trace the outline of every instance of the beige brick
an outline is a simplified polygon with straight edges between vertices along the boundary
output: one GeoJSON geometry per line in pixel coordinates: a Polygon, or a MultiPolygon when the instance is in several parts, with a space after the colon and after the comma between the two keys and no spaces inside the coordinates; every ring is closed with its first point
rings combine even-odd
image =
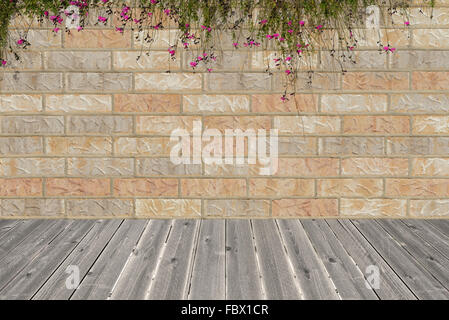
{"type": "Polygon", "coordinates": [[[29,216],[38,217],[54,217],[56,218],[64,216],[65,212],[64,205],[64,200],[60,199],[29,199],[4,199],[0,200],[0,216],[19,217],[31,217],[29,216]]]}
{"type": "Polygon", "coordinates": [[[394,158],[349,158],[341,160],[341,165],[342,175],[353,176],[403,176],[408,175],[408,159],[394,158]]]}
{"type": "Polygon", "coordinates": [[[410,200],[410,215],[413,217],[427,218],[428,217],[447,217],[449,214],[449,200],[440,199],[442,200],[410,200]]]}
{"type": "Polygon", "coordinates": [[[410,134],[410,128],[409,117],[405,116],[344,116],[343,121],[344,134],[410,134]]]}
{"type": "Polygon", "coordinates": [[[142,159],[137,159],[136,170],[138,176],[184,176],[201,175],[201,164],[184,164],[176,165],[168,158],[140,158],[142,159]]]}
{"type": "Polygon", "coordinates": [[[187,130],[188,132],[192,132],[193,126],[193,121],[201,121],[201,117],[187,116],[137,116],[136,119],[136,132],[139,134],[166,135],[171,135],[172,131],[179,128],[187,130]]]}
{"type": "Polygon", "coordinates": [[[71,95],[46,95],[46,105],[45,107],[47,112],[59,112],[63,113],[70,112],[88,112],[97,113],[110,112],[112,109],[112,100],[111,96],[107,95],[84,95],[75,94],[71,95]]]}
{"type": "Polygon", "coordinates": [[[181,179],[181,190],[182,196],[193,197],[225,197],[246,196],[246,181],[243,179],[181,179]]]}
{"type": "Polygon", "coordinates": [[[288,101],[282,101],[281,99],[282,95],[276,94],[263,94],[259,95],[252,95],[252,112],[271,113],[278,113],[285,112],[289,113],[306,112],[316,112],[318,109],[318,95],[308,94],[295,94],[294,96],[288,97],[288,101]]]}
{"type": "Polygon", "coordinates": [[[449,176],[449,159],[445,158],[417,158],[412,160],[412,169],[413,167],[412,174],[414,176],[449,176]]]}
{"type": "Polygon", "coordinates": [[[29,154],[27,155],[43,154],[43,141],[41,137],[0,137],[0,155],[22,155],[29,154]]]}
{"type": "Polygon", "coordinates": [[[412,197],[448,197],[449,195],[449,180],[441,179],[386,179],[386,196],[412,197]]]}
{"type": "Polygon", "coordinates": [[[404,72],[347,72],[343,77],[343,89],[348,90],[405,90],[409,89],[408,73],[404,72]]]}
{"type": "Polygon", "coordinates": [[[62,116],[5,116],[1,118],[1,133],[18,134],[60,134],[64,133],[64,120],[62,116]]]}
{"type": "Polygon", "coordinates": [[[0,196],[10,196],[21,197],[42,196],[42,179],[38,178],[15,178],[13,179],[0,179],[0,196]]]}
{"type": "Polygon", "coordinates": [[[393,138],[387,138],[387,154],[392,155],[444,155],[446,156],[449,152],[449,137],[397,137],[393,138]]]}
{"type": "Polygon", "coordinates": [[[274,128],[279,129],[279,134],[326,134],[339,133],[341,128],[341,122],[339,117],[325,116],[275,116],[274,119],[274,128]]]}
{"type": "Polygon", "coordinates": [[[393,217],[405,217],[406,215],[407,205],[406,200],[388,199],[344,199],[344,198],[340,200],[340,215],[345,216],[359,216],[380,217],[384,216],[393,217]]]}
{"type": "Polygon", "coordinates": [[[449,72],[412,72],[412,85],[413,89],[418,90],[449,90],[449,72]]]}
{"type": "Polygon", "coordinates": [[[248,165],[247,163],[241,164],[236,164],[233,158],[233,164],[224,164],[226,163],[218,164],[204,164],[204,175],[209,176],[245,176],[250,175],[254,173],[258,176],[258,165],[248,165]]]}
{"type": "Polygon", "coordinates": [[[126,134],[132,133],[133,125],[132,117],[128,116],[111,116],[104,115],[100,116],[67,116],[67,129],[69,134],[126,134]]]}
{"type": "Polygon", "coordinates": [[[360,69],[369,70],[386,69],[387,56],[381,52],[377,51],[352,51],[350,56],[347,52],[341,53],[339,51],[331,53],[334,55],[332,56],[330,51],[326,51],[322,50],[321,53],[321,62],[319,67],[324,70],[335,71],[336,68],[340,69],[341,68],[345,70],[353,70],[360,69]],[[345,54],[346,58],[342,59],[338,56],[345,54]]]}
{"type": "Polygon", "coordinates": [[[159,30],[156,32],[148,31],[142,30],[144,31],[138,31],[134,32],[133,39],[134,47],[140,49],[146,50],[147,49],[162,49],[167,50],[169,47],[178,43],[178,37],[179,39],[178,30],[171,29],[173,30],[159,30]],[[152,41],[148,42],[145,40],[147,36],[151,37],[152,41]]]}
{"type": "MultiPolygon", "coordinates": [[[[264,129],[269,130],[271,127],[271,118],[267,116],[208,116],[203,118],[203,125],[204,129],[216,129],[221,130],[224,135],[224,130],[229,129],[231,130],[240,129],[245,131],[249,129],[253,129],[256,135],[258,129],[264,129]]],[[[266,136],[269,137],[269,131],[266,136]]]]}
{"type": "Polygon", "coordinates": [[[176,113],[180,111],[181,99],[181,95],[145,94],[115,94],[114,97],[114,111],[119,112],[137,112],[148,113],[152,112],[159,113],[176,113]]]}
{"type": "Polygon", "coordinates": [[[180,69],[180,61],[179,54],[177,54],[177,59],[174,60],[167,51],[162,52],[154,51],[147,52],[137,51],[122,51],[118,52],[114,52],[113,67],[114,70],[148,70],[155,71],[178,70],[180,69]]]}
{"type": "Polygon", "coordinates": [[[68,175],[77,176],[129,176],[134,174],[134,160],[126,158],[72,158],[67,161],[68,166],[67,171],[68,175]]]}
{"type": "Polygon", "coordinates": [[[102,155],[111,154],[112,150],[112,141],[110,137],[47,137],[46,140],[46,153],[54,155],[81,155],[85,154],[94,155],[102,155]]]}
{"type": "Polygon", "coordinates": [[[139,217],[189,217],[193,218],[201,216],[201,200],[193,199],[136,199],[136,215],[139,217]]]}
{"type": "Polygon", "coordinates": [[[390,54],[390,65],[392,69],[403,69],[407,70],[414,69],[423,69],[427,70],[432,69],[449,69],[449,51],[431,50],[400,50],[391,56],[390,54]]]}
{"type": "Polygon", "coordinates": [[[114,179],[113,189],[116,196],[178,196],[178,179],[145,179],[141,178],[139,179],[114,179]]]}
{"type": "Polygon", "coordinates": [[[314,196],[315,193],[314,188],[315,184],[313,179],[249,179],[249,192],[250,196],[260,196],[277,197],[300,196],[314,196]]]}
{"type": "Polygon", "coordinates": [[[313,137],[295,136],[297,137],[278,137],[278,154],[282,156],[287,155],[294,155],[298,156],[303,155],[315,155],[317,152],[317,138],[313,137]]]}
{"type": "Polygon", "coordinates": [[[70,48],[129,48],[131,43],[131,36],[129,31],[124,31],[123,34],[114,30],[84,30],[81,32],[73,32],[64,35],[64,43],[65,47],[70,48]]]}
{"type": "Polygon", "coordinates": [[[49,158],[2,158],[0,161],[0,175],[5,177],[20,176],[53,176],[64,175],[65,167],[65,159],[49,158]]]}
{"type": "Polygon", "coordinates": [[[249,108],[250,102],[248,96],[240,95],[183,95],[183,112],[202,113],[240,113],[249,112],[249,108]]]}
{"type": "Polygon", "coordinates": [[[202,75],[194,73],[137,73],[134,75],[135,79],[135,89],[138,91],[155,91],[160,92],[169,91],[179,91],[183,90],[188,91],[198,91],[202,89],[202,75]]]}
{"type": "Polygon", "coordinates": [[[81,92],[89,92],[96,91],[100,92],[107,91],[111,91],[116,92],[125,91],[125,92],[130,90],[132,86],[132,73],[68,73],[66,76],[67,89],[70,91],[81,92]]]}
{"type": "Polygon", "coordinates": [[[115,154],[120,155],[152,156],[169,156],[171,149],[175,144],[177,142],[171,142],[169,137],[143,137],[139,138],[125,137],[115,139],[114,146],[115,154]]]}
{"type": "Polygon", "coordinates": [[[63,89],[62,78],[62,73],[35,73],[37,72],[9,73],[5,72],[0,75],[0,91],[13,92],[13,91],[24,92],[38,91],[53,92],[59,92],[63,89]]]}
{"type": "Polygon", "coordinates": [[[384,142],[383,138],[369,137],[325,137],[318,139],[319,149],[319,154],[326,155],[384,155],[384,142]]]}
{"type": "Polygon", "coordinates": [[[105,196],[110,194],[110,183],[109,179],[97,179],[75,178],[50,178],[46,180],[46,195],[51,196],[105,196]]]}
{"type": "MultiPolygon", "coordinates": [[[[249,51],[244,50],[240,50],[224,51],[220,50],[219,54],[216,54],[216,60],[211,63],[211,65],[207,65],[203,63],[199,63],[195,68],[196,71],[205,71],[210,66],[215,72],[220,71],[248,71],[250,67],[249,58],[250,60],[250,55],[249,51]]],[[[183,61],[184,69],[192,70],[193,69],[190,65],[190,62],[197,60],[200,55],[196,50],[194,51],[183,51],[183,61]]]]}
{"type": "Polygon", "coordinates": [[[206,74],[205,81],[208,91],[221,91],[219,92],[228,91],[262,91],[264,92],[271,89],[271,78],[268,74],[264,73],[210,73],[206,74]]]}
{"type": "Polygon", "coordinates": [[[125,216],[130,217],[133,215],[133,204],[131,200],[121,199],[66,199],[67,207],[67,215],[70,217],[121,217],[125,216]]]}
{"type": "Polygon", "coordinates": [[[241,200],[234,199],[230,200],[205,200],[205,215],[213,217],[268,217],[270,213],[270,202],[265,200],[241,200]]]}
{"type": "MultiPolygon", "coordinates": [[[[334,90],[341,89],[341,73],[332,73],[318,72],[308,73],[298,72],[297,74],[296,91],[298,92],[317,90],[334,90]]],[[[284,74],[273,74],[273,84],[274,90],[280,92],[284,92],[287,84],[284,74]]]]}
{"type": "Polygon", "coordinates": [[[339,160],[331,158],[280,158],[278,165],[279,167],[276,175],[283,176],[337,176],[339,168],[339,160]]]}
{"type": "Polygon", "coordinates": [[[27,31],[27,35],[26,40],[32,44],[33,49],[61,48],[62,40],[61,33],[55,33],[50,30],[40,30],[32,29],[27,31]]]}
{"type": "Polygon", "coordinates": [[[321,112],[340,113],[363,112],[385,112],[387,108],[387,96],[378,94],[374,95],[370,94],[326,94],[321,97],[321,112]]]}
{"type": "Polygon", "coordinates": [[[343,196],[358,197],[370,197],[381,196],[383,192],[383,183],[381,179],[322,179],[317,181],[317,195],[320,196],[330,197],[334,196],[339,197],[343,196]]]}
{"type": "Polygon", "coordinates": [[[306,216],[317,217],[321,216],[323,217],[338,216],[338,201],[335,199],[281,199],[272,201],[272,213],[273,217],[301,217],[306,216]]]}
{"type": "Polygon", "coordinates": [[[40,112],[42,109],[42,96],[38,95],[33,95],[18,94],[14,95],[0,95],[0,112],[40,112]]]}
{"type": "Polygon", "coordinates": [[[449,116],[415,116],[413,119],[413,133],[418,135],[422,134],[426,135],[433,134],[449,134],[449,116]]]}
{"type": "Polygon", "coordinates": [[[44,65],[45,69],[52,69],[73,70],[102,70],[106,71],[111,69],[111,52],[91,51],[85,51],[81,52],[73,51],[49,51],[44,53],[44,65]]]}
{"type": "Polygon", "coordinates": [[[410,113],[447,113],[449,110],[449,94],[431,94],[408,93],[406,94],[391,94],[391,111],[395,112],[410,113]]]}
{"type": "Polygon", "coordinates": [[[415,48],[430,49],[428,48],[443,49],[449,48],[449,29],[415,29],[411,32],[413,32],[413,41],[412,46],[415,48]]]}

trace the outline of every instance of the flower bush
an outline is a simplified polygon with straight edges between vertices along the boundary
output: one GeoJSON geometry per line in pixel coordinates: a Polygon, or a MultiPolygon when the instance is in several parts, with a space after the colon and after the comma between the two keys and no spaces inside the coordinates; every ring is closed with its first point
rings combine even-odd
{"type": "MultiPolygon", "coordinates": [[[[379,7],[383,26],[392,25],[399,20],[392,17],[401,17],[401,27],[406,28],[411,24],[408,18],[409,1],[405,0],[2,0],[0,7],[0,61],[3,66],[7,66],[10,59],[20,59],[20,51],[32,45],[27,38],[27,31],[32,21],[51,26],[52,32],[81,32],[90,24],[111,26],[120,34],[126,29],[142,31],[145,48],[149,51],[158,31],[167,28],[178,29],[178,35],[167,49],[167,53],[175,60],[177,50],[188,50],[193,52],[190,56],[195,57],[188,64],[194,70],[202,67],[209,72],[214,72],[214,64],[221,51],[221,35],[226,34],[230,36],[232,47],[236,49],[245,48],[275,51],[275,55],[267,59],[267,72],[271,72],[275,68],[282,71],[287,79],[285,93],[282,99],[287,101],[289,92],[293,92],[298,70],[307,68],[310,57],[319,50],[328,50],[333,58],[341,65],[343,60],[355,63],[354,54],[359,42],[357,31],[365,27],[367,7],[374,5],[379,7]],[[8,27],[13,19],[19,22],[18,32],[14,33],[8,27]],[[66,26],[65,19],[79,22],[71,27],[66,26]]],[[[390,54],[395,52],[394,43],[383,43],[379,40],[379,54],[390,54]]],[[[421,0],[422,11],[433,6],[435,0],[421,0]]]]}

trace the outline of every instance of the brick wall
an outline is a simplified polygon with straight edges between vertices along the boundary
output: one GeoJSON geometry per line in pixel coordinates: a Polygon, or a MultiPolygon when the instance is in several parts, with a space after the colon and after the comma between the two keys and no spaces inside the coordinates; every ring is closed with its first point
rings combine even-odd
{"type": "Polygon", "coordinates": [[[296,217],[300,216],[345,217],[449,217],[449,1],[438,1],[432,22],[412,10],[411,27],[381,30],[381,37],[399,49],[395,54],[379,55],[376,45],[377,37],[367,31],[356,54],[357,65],[347,64],[349,72],[344,76],[331,67],[327,52],[321,52],[310,59],[316,71],[310,87],[305,71],[298,83],[296,101],[280,102],[284,78],[277,72],[271,77],[264,72],[269,52],[242,49],[233,53],[229,39],[223,39],[224,51],[212,73],[194,72],[188,66],[189,54],[179,49],[175,62],[168,59],[167,44],[175,31],[165,29],[153,45],[151,54],[136,61],[142,43],[128,30],[121,35],[108,27],[94,27],[79,33],[54,35],[45,27],[37,26],[29,33],[30,49],[23,53],[24,61],[0,72],[0,217],[296,217]],[[177,127],[191,128],[194,120],[201,120],[204,128],[279,129],[279,168],[274,176],[260,176],[256,165],[174,165],[170,160],[170,132],[177,127]]]}

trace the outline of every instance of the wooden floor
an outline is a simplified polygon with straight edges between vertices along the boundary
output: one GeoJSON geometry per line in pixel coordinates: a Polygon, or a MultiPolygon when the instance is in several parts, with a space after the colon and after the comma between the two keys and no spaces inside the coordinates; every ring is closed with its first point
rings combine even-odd
{"type": "Polygon", "coordinates": [[[449,220],[132,220],[0,220],[0,299],[442,299],[449,299],[449,220]],[[78,267],[80,286],[72,288],[77,274],[78,267]],[[374,280],[376,266],[379,271],[379,286],[374,280]],[[367,278],[374,289],[366,287],[367,278]]]}

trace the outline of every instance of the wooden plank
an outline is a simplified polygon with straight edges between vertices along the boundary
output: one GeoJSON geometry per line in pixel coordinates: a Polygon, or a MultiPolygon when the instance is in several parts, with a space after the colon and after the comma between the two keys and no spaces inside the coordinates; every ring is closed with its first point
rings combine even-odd
{"type": "Polygon", "coordinates": [[[251,231],[250,220],[226,220],[226,299],[235,300],[255,300],[263,298],[263,292],[261,280],[258,270],[257,260],[251,231]]]}
{"type": "Polygon", "coordinates": [[[56,237],[44,248],[34,258],[31,262],[16,275],[13,282],[10,282],[7,286],[0,290],[0,299],[6,297],[9,299],[29,300],[42,285],[51,275],[76,246],[79,242],[93,226],[94,221],[90,220],[79,220],[74,222],[56,237]]]}
{"type": "Polygon", "coordinates": [[[72,223],[72,221],[64,220],[46,220],[43,224],[39,224],[30,234],[26,239],[13,249],[0,261],[0,290],[4,288],[9,282],[15,278],[17,274],[27,266],[52,240],[72,223]],[[39,228],[42,226],[46,228],[39,228]]]}
{"type": "Polygon", "coordinates": [[[195,257],[190,285],[189,299],[197,299],[214,300],[226,298],[225,285],[225,220],[222,219],[218,220],[206,220],[202,221],[200,229],[195,257]]]}
{"type": "Polygon", "coordinates": [[[0,239],[7,233],[11,231],[11,230],[15,228],[19,225],[24,223],[28,221],[26,220],[15,220],[7,219],[1,220],[0,218],[0,239]]]}
{"type": "Polygon", "coordinates": [[[259,261],[261,271],[262,281],[264,285],[265,295],[266,299],[298,299],[302,298],[297,281],[289,264],[287,256],[281,241],[280,235],[276,226],[274,220],[265,220],[252,220],[252,224],[254,235],[257,256],[259,261]]]}
{"type": "Polygon", "coordinates": [[[409,228],[398,220],[383,219],[375,222],[380,224],[396,241],[400,243],[403,249],[407,251],[422,265],[447,289],[449,289],[449,260],[420,237],[411,232],[409,228]]]}
{"type": "Polygon", "coordinates": [[[200,220],[175,220],[156,270],[154,277],[150,285],[149,291],[146,298],[152,300],[169,299],[185,299],[187,296],[188,285],[193,257],[194,241],[200,224],[200,220]]]}
{"type": "Polygon", "coordinates": [[[371,266],[378,266],[381,276],[379,289],[374,289],[377,295],[382,299],[390,300],[399,299],[416,300],[415,296],[408,288],[400,278],[388,264],[383,259],[371,245],[354,226],[354,225],[347,220],[327,220],[327,222],[345,249],[362,271],[366,271],[371,266]]]}
{"type": "Polygon", "coordinates": [[[128,299],[139,300],[144,299],[148,289],[158,261],[158,258],[164,245],[173,222],[172,220],[151,220],[145,230],[136,248],[133,252],[125,268],[119,278],[110,299],[128,299]]]}
{"type": "Polygon", "coordinates": [[[378,224],[371,220],[365,220],[364,219],[351,221],[370,243],[379,253],[406,284],[418,299],[447,299],[449,295],[443,286],[399,244],[378,224]]]}
{"type": "Polygon", "coordinates": [[[340,299],[337,293],[334,285],[331,281],[323,264],[317,255],[304,229],[297,219],[281,219],[277,221],[282,239],[295,272],[298,279],[301,290],[304,299],[318,299],[335,300],[340,299]]]}
{"type": "Polygon", "coordinates": [[[104,250],[98,258],[70,299],[80,299],[84,300],[89,299],[98,299],[103,300],[108,298],[133,249],[136,245],[147,223],[147,220],[124,220],[119,229],[115,234],[104,250]]]}
{"type": "Polygon", "coordinates": [[[69,266],[77,266],[79,270],[79,274],[80,280],[84,278],[89,270],[104,248],[108,243],[122,222],[122,220],[117,220],[96,220],[93,227],[64,261],[32,298],[35,300],[54,300],[52,299],[64,300],[69,299],[75,290],[66,287],[66,280],[69,275],[66,271],[69,266]]]}
{"type": "Polygon", "coordinates": [[[426,222],[432,225],[439,230],[440,230],[441,233],[447,236],[449,236],[449,220],[438,219],[434,220],[435,219],[428,219],[430,220],[426,220],[426,222]]]}
{"type": "Polygon", "coordinates": [[[408,227],[406,228],[428,243],[442,254],[447,258],[449,258],[449,247],[448,245],[449,241],[449,237],[440,232],[439,230],[425,220],[415,220],[408,219],[404,220],[400,220],[408,227]]]}
{"type": "Polygon", "coordinates": [[[363,273],[351,259],[338,239],[324,220],[303,220],[301,222],[313,245],[318,255],[321,259],[335,286],[339,294],[342,299],[378,299],[374,291],[365,285],[365,277],[363,273]]]}

